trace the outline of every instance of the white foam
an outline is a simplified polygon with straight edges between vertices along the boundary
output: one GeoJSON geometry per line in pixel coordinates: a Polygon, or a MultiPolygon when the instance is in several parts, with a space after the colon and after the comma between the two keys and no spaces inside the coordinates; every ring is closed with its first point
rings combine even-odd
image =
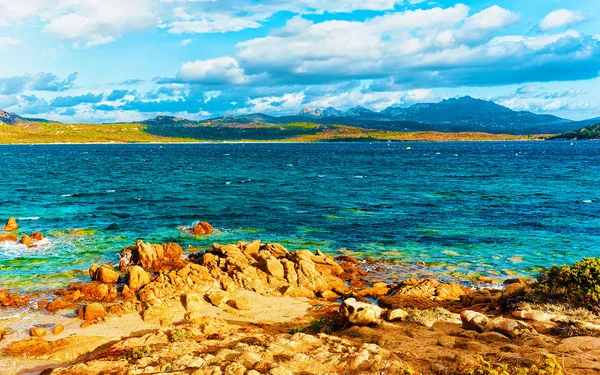
{"type": "Polygon", "coordinates": [[[36,221],[40,219],[40,217],[21,217],[16,219],[19,221],[36,221]]]}
{"type": "Polygon", "coordinates": [[[72,194],[65,194],[61,195],[61,197],[71,197],[74,195],[72,194]]]}
{"type": "Polygon", "coordinates": [[[109,190],[106,190],[106,193],[114,193],[117,191],[115,190],[111,190],[113,189],[109,190]]]}

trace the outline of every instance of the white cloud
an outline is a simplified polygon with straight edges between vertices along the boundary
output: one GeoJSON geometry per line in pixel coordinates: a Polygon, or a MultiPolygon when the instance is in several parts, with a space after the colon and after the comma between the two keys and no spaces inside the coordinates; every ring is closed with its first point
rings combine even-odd
{"type": "Polygon", "coordinates": [[[8,26],[12,24],[34,16],[44,7],[44,0],[28,0],[24,1],[12,0],[0,0],[0,26],[8,26]]]}
{"type": "Polygon", "coordinates": [[[542,31],[546,31],[558,28],[565,27],[577,24],[583,22],[586,18],[584,14],[576,10],[574,11],[566,9],[558,9],[548,14],[545,18],[541,20],[539,26],[542,31]]]}
{"type": "Polygon", "coordinates": [[[64,40],[71,41],[77,46],[84,46],[88,47],[108,43],[120,37],[127,32],[138,31],[148,29],[156,25],[158,19],[153,10],[153,0],[129,0],[125,1],[117,0],[62,0],[56,9],[52,9],[50,13],[59,12],[58,16],[49,18],[48,22],[44,27],[44,31],[64,40]]]}
{"type": "Polygon", "coordinates": [[[179,44],[181,46],[185,46],[189,45],[192,41],[192,39],[184,39],[186,40],[182,40],[179,44]]]}
{"type": "Polygon", "coordinates": [[[228,56],[220,58],[207,60],[199,60],[192,62],[184,63],[181,67],[178,76],[182,81],[207,84],[242,84],[247,83],[249,79],[246,75],[236,59],[228,56]]]}
{"type": "Polygon", "coordinates": [[[14,46],[20,44],[20,41],[16,39],[9,37],[0,37],[0,49],[2,48],[14,46]]]}
{"type": "Polygon", "coordinates": [[[207,33],[220,33],[241,31],[242,30],[252,28],[258,28],[262,26],[260,23],[250,19],[242,17],[234,17],[218,14],[212,14],[214,15],[200,16],[195,16],[189,20],[177,21],[164,25],[160,26],[164,28],[168,28],[168,32],[172,34],[196,33],[200,34],[207,33]]]}
{"type": "Polygon", "coordinates": [[[295,110],[301,106],[304,100],[305,96],[304,92],[298,92],[296,93],[290,93],[280,96],[258,97],[260,98],[249,99],[247,102],[248,107],[241,110],[240,113],[265,112],[269,113],[286,112],[286,111],[295,110]]]}

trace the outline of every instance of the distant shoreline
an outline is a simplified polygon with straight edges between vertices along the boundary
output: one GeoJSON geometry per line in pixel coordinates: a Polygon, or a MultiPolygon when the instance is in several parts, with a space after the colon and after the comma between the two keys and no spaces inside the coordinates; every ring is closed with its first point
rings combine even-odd
{"type": "MultiPolygon", "coordinates": [[[[375,140],[364,141],[360,140],[328,141],[202,141],[176,142],[85,142],[74,142],[24,143],[6,143],[0,142],[0,146],[12,146],[16,145],[21,146],[60,145],[186,145],[191,144],[195,145],[240,144],[320,144],[353,143],[357,144],[374,143],[379,143],[383,144],[388,143],[457,143],[480,142],[535,142],[546,141],[546,139],[492,139],[488,140],[484,139],[474,139],[470,140],[395,140],[391,141],[375,140]]],[[[555,140],[558,141],[571,141],[569,140],[555,140]]]]}

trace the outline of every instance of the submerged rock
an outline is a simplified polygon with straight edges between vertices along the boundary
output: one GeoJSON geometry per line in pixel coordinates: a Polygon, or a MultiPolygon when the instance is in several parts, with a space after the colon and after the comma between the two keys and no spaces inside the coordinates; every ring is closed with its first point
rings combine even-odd
{"type": "Polygon", "coordinates": [[[195,235],[208,235],[213,233],[214,231],[213,227],[207,222],[201,222],[194,226],[194,227],[191,232],[195,235]]]}
{"type": "Polygon", "coordinates": [[[33,240],[30,236],[24,235],[23,237],[22,235],[21,241],[20,239],[21,244],[25,245],[29,247],[35,247],[33,240]]]}
{"type": "Polygon", "coordinates": [[[0,233],[0,242],[17,242],[18,240],[19,239],[15,236],[11,234],[6,234],[0,233]]]}
{"type": "Polygon", "coordinates": [[[44,237],[42,233],[40,232],[32,232],[30,236],[33,240],[38,241],[40,241],[44,239],[44,237]]]}
{"type": "Polygon", "coordinates": [[[7,222],[4,228],[5,231],[8,232],[13,232],[17,231],[19,227],[15,218],[14,217],[10,217],[7,222]]]}

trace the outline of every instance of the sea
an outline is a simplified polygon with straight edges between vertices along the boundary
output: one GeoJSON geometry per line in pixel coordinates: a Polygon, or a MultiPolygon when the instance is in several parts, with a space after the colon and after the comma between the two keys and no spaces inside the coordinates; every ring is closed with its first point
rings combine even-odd
{"type": "Polygon", "coordinates": [[[31,291],[50,289],[89,279],[87,269],[92,263],[118,262],[120,250],[140,239],[153,243],[178,242],[187,254],[205,250],[213,243],[230,243],[259,239],[265,242],[279,242],[291,250],[308,249],[385,261],[386,278],[403,277],[413,273],[427,273],[468,283],[487,278],[533,277],[545,267],[600,256],[600,142],[522,141],[515,142],[383,143],[229,143],[216,144],[0,145],[0,219],[3,223],[11,216],[17,217],[20,235],[40,231],[47,237],[34,248],[7,242],[0,243],[0,289],[31,291]],[[191,236],[188,229],[201,220],[211,223],[217,231],[212,236],[191,236]]]}

